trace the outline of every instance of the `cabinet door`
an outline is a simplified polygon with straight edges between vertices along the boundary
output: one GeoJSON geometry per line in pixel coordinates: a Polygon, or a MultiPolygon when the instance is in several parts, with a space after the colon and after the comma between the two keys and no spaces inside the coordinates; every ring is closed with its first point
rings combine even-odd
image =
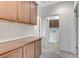
{"type": "Polygon", "coordinates": [[[37,4],[36,3],[32,1],[31,4],[31,24],[36,25],[37,23],[37,4]]]}
{"type": "Polygon", "coordinates": [[[59,20],[50,20],[49,23],[50,27],[58,28],[59,26],[59,20]]]}
{"type": "Polygon", "coordinates": [[[7,53],[1,56],[0,57],[1,58],[22,58],[22,48],[18,48],[20,49],[17,49],[13,51],[7,53]]]}
{"type": "Polygon", "coordinates": [[[17,20],[17,2],[11,1],[0,1],[0,19],[10,20],[15,21],[17,20]]]}
{"type": "Polygon", "coordinates": [[[24,58],[34,58],[34,43],[24,46],[24,58]]]}
{"type": "Polygon", "coordinates": [[[37,41],[35,43],[35,57],[38,58],[40,56],[41,52],[41,40],[37,41]]]}
{"type": "Polygon", "coordinates": [[[30,23],[30,1],[21,1],[19,2],[18,3],[18,21],[21,22],[26,23],[30,23]]]}

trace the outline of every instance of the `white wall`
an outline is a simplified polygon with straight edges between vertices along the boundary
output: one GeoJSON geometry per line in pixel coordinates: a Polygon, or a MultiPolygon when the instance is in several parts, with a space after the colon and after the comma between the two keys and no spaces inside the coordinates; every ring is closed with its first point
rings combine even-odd
{"type": "Polygon", "coordinates": [[[42,31],[42,23],[41,19],[42,21],[41,16],[41,8],[38,4],[37,13],[37,25],[34,25],[34,35],[37,36],[43,36],[41,35],[42,31]]]}
{"type": "Polygon", "coordinates": [[[0,21],[0,41],[7,40],[13,40],[13,38],[16,38],[24,36],[33,36],[34,32],[34,26],[32,25],[24,24],[20,23],[16,23],[4,21],[0,21]]]}
{"type": "Polygon", "coordinates": [[[47,47],[48,45],[49,33],[49,25],[48,18],[44,18],[46,19],[42,19],[43,24],[42,22],[43,26],[43,33],[42,31],[43,36],[42,43],[43,41],[43,46],[47,47]]]}
{"type": "Polygon", "coordinates": [[[74,25],[73,21],[74,19],[73,6],[73,2],[61,2],[61,3],[53,5],[52,5],[45,7],[42,8],[42,18],[45,18],[51,15],[59,14],[60,18],[59,20],[60,20],[59,24],[60,22],[60,29],[59,27],[60,33],[59,31],[60,35],[59,33],[60,36],[59,41],[60,48],[64,50],[74,52],[74,51],[73,47],[74,47],[76,46],[73,46],[73,45],[74,39],[74,26],[72,25],[74,25]]]}

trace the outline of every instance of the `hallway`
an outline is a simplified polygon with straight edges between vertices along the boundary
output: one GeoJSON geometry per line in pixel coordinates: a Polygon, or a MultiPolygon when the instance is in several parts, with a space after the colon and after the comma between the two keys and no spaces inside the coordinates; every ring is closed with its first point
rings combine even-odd
{"type": "Polygon", "coordinates": [[[76,58],[78,57],[74,54],[70,52],[64,51],[59,49],[58,45],[55,43],[51,44],[50,43],[48,47],[43,47],[42,49],[42,53],[40,57],[41,58],[76,58]]]}
{"type": "Polygon", "coordinates": [[[76,31],[75,33],[76,29],[76,25],[75,21],[76,22],[74,18],[75,18],[74,13],[75,7],[74,9],[75,2],[71,1],[72,2],[68,1],[70,2],[66,1],[67,2],[62,1],[64,2],[60,2],[56,4],[50,4],[52,2],[39,2],[43,4],[48,3],[51,5],[42,6],[41,4],[38,4],[42,7],[39,7],[38,12],[40,20],[40,24],[39,22],[40,26],[39,25],[40,29],[40,37],[43,37],[42,42],[42,53],[40,57],[41,58],[77,58],[78,56],[74,54],[78,53],[75,51],[77,51],[75,47],[76,47],[77,43],[76,42],[76,31]],[[57,44],[54,44],[55,43],[57,44]]]}

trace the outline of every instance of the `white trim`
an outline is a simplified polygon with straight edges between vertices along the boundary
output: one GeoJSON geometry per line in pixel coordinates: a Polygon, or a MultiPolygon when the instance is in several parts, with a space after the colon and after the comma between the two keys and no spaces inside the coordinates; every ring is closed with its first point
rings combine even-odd
{"type": "Polygon", "coordinates": [[[76,7],[78,3],[78,1],[74,1],[73,11],[74,10],[75,10],[76,7]]]}

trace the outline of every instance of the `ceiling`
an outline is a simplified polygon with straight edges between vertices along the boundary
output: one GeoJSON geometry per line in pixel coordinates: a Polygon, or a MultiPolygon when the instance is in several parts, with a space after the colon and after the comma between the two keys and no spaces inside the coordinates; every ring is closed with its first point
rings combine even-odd
{"type": "Polygon", "coordinates": [[[47,6],[52,4],[56,4],[60,2],[63,2],[61,1],[36,1],[39,5],[45,7],[43,6],[47,6]]]}

